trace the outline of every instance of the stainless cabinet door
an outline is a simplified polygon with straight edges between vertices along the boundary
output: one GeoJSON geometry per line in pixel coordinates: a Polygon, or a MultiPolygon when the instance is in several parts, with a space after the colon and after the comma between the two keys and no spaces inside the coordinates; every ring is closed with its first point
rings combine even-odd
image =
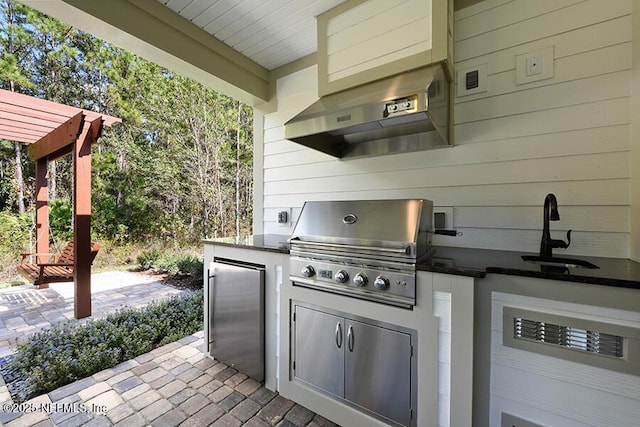
{"type": "Polygon", "coordinates": [[[344,318],[299,306],[295,306],[295,343],[293,359],[294,363],[294,377],[339,397],[344,397],[344,347],[345,343],[344,324],[344,318]]]}
{"type": "Polygon", "coordinates": [[[404,426],[410,426],[411,419],[411,337],[407,334],[347,319],[346,326],[346,358],[345,398],[350,401],[404,426]]]}
{"type": "Polygon", "coordinates": [[[210,353],[217,359],[259,381],[264,381],[264,270],[226,264],[215,262],[214,277],[210,279],[209,287],[210,327],[210,353]]]}

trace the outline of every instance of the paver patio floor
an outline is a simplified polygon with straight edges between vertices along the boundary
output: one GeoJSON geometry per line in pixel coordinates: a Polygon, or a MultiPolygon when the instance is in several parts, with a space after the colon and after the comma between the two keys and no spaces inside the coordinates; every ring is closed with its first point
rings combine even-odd
{"type": "MultiPolygon", "coordinates": [[[[0,424],[9,427],[36,426],[190,426],[303,427],[332,427],[336,425],[270,390],[244,374],[204,355],[203,351],[204,339],[201,331],[176,342],[172,343],[31,400],[19,406],[11,401],[4,382],[0,380],[0,424]]],[[[73,285],[56,284],[45,290],[35,290],[30,286],[0,290],[0,333],[3,337],[0,351],[11,352],[11,343],[34,331],[61,320],[73,318],[73,285]]],[[[131,273],[111,272],[99,278],[92,276],[93,299],[93,317],[98,317],[123,306],[138,306],[182,291],[155,281],[151,278],[131,273]]]]}
{"type": "Polygon", "coordinates": [[[202,351],[203,331],[164,346],[131,360],[28,401],[21,407],[5,402],[0,410],[0,422],[8,427],[39,426],[162,426],[191,426],[302,427],[322,427],[335,425],[305,408],[267,389],[256,381],[222,363],[205,356],[202,351]]]}

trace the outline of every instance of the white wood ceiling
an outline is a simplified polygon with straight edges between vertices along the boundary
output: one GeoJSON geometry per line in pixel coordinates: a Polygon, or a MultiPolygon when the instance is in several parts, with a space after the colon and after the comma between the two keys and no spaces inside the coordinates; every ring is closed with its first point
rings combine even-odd
{"type": "Polygon", "coordinates": [[[317,51],[316,16],[343,2],[345,0],[156,0],[213,36],[267,69],[271,70],[317,51]]]}

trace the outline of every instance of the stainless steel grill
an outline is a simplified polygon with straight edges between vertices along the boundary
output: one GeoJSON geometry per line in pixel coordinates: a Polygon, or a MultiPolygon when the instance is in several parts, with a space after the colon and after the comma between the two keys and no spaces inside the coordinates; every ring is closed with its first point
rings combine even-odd
{"type": "Polygon", "coordinates": [[[317,201],[305,203],[291,237],[290,278],[294,286],[301,286],[412,309],[416,302],[416,263],[429,255],[427,230],[431,227],[432,201],[420,199],[396,199],[390,200],[346,201],[317,201]]]}

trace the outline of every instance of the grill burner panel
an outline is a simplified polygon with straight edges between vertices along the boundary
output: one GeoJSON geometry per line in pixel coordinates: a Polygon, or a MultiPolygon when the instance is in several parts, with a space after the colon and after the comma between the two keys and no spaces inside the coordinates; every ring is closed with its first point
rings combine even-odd
{"type": "Polygon", "coordinates": [[[305,203],[291,238],[290,279],[294,286],[300,286],[411,309],[416,302],[416,261],[428,256],[427,233],[431,224],[432,202],[420,199],[316,202],[305,203]]]}
{"type": "Polygon", "coordinates": [[[294,286],[299,286],[341,294],[367,300],[380,302],[405,308],[412,308],[415,303],[415,270],[410,268],[403,271],[401,270],[382,269],[378,267],[355,263],[351,264],[332,262],[318,259],[297,257],[293,256],[290,260],[291,279],[294,286]],[[357,285],[364,277],[364,282],[361,286],[357,285]],[[340,280],[345,277],[344,281],[340,280]]]}

